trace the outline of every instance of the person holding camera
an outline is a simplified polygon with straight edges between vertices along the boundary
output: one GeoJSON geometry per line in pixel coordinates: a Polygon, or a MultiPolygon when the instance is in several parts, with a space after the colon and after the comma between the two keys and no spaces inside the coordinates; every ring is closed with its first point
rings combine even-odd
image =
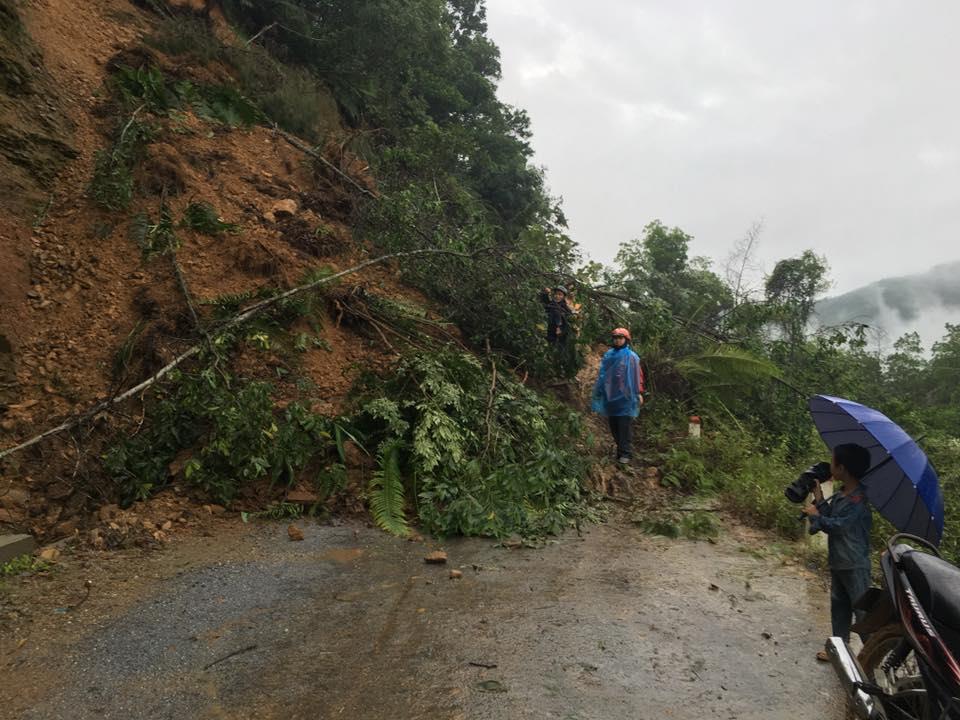
{"type": "MultiPolygon", "coordinates": [[[[860,481],[870,468],[871,460],[869,451],[857,444],[841,444],[834,449],[830,469],[832,479],[842,487],[825,501],[818,478],[813,487],[814,503],[807,505],[802,512],[810,519],[810,534],[823,531],[828,537],[828,562],[831,574],[831,622],[833,635],[848,642],[854,604],[871,585],[870,536],[872,521],[871,510],[860,481]]],[[[816,659],[823,661],[830,660],[825,651],[819,651],[816,659]]]]}

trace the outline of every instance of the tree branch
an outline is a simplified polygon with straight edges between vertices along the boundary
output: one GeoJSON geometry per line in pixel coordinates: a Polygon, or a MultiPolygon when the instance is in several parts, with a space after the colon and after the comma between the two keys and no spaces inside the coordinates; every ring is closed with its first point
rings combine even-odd
{"type": "MultiPolygon", "coordinates": [[[[464,253],[435,249],[421,249],[383,255],[307,284],[293,288],[272,298],[266,299],[255,304],[220,325],[217,329],[218,333],[241,324],[268,308],[286,299],[317,288],[339,278],[359,271],[373,265],[399,258],[428,254],[445,254],[468,258],[472,258],[486,251],[486,249],[472,253],[464,253]]],[[[101,402],[82,413],[65,422],[15,446],[0,451],[1,459],[32,446],[47,438],[72,428],[114,405],[118,404],[150,387],[186,361],[198,354],[205,346],[201,343],[191,347],[147,379],[119,395],[101,402]]]]}

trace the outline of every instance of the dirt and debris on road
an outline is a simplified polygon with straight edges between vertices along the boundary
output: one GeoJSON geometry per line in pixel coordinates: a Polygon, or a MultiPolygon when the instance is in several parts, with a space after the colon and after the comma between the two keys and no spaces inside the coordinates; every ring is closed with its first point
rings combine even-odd
{"type": "Polygon", "coordinates": [[[305,541],[289,543],[285,524],[225,525],[216,537],[190,539],[132,560],[108,553],[84,566],[66,559],[51,577],[9,582],[1,597],[0,717],[48,720],[55,718],[353,718],[520,720],[527,718],[634,719],[641,718],[843,718],[840,690],[829,669],[813,659],[828,631],[827,594],[814,576],[726,532],[716,544],[657,538],[616,522],[569,534],[539,549],[509,549],[489,541],[460,539],[441,544],[398,540],[361,525],[332,527],[298,520],[305,541]],[[447,565],[425,565],[424,555],[441,549],[448,553],[447,565]],[[87,579],[93,581],[88,600],[75,606],[87,579]],[[463,575],[451,582],[451,568],[463,575]]]}

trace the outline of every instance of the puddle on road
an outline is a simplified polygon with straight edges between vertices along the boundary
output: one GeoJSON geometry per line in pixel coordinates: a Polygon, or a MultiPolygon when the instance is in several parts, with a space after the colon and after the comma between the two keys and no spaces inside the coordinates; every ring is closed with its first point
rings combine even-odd
{"type": "Polygon", "coordinates": [[[320,560],[330,560],[334,562],[344,564],[352,562],[360,558],[364,553],[363,548],[336,548],[327,551],[320,556],[320,560]]]}

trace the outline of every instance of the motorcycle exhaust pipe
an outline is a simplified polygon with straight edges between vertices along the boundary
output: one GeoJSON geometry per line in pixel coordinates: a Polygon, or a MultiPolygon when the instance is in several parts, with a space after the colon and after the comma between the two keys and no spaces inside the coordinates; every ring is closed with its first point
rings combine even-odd
{"type": "Polygon", "coordinates": [[[842,684],[852,704],[858,718],[862,720],[880,720],[886,717],[876,700],[861,689],[858,684],[867,682],[862,669],[844,641],[837,637],[831,637],[826,641],[825,648],[835,672],[842,684]]]}

